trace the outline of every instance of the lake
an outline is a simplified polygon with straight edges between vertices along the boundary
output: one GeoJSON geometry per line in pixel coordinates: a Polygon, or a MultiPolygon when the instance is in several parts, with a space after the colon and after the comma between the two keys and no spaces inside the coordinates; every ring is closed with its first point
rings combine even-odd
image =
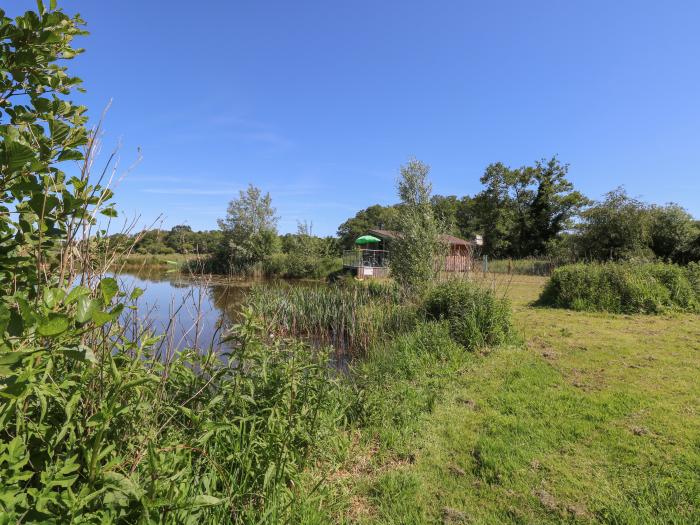
{"type": "Polygon", "coordinates": [[[200,279],[194,279],[183,274],[156,267],[122,272],[114,276],[120,283],[120,289],[129,292],[137,287],[143,289],[143,294],[138,298],[137,309],[126,312],[132,322],[126,324],[136,333],[130,334],[136,338],[145,330],[158,334],[164,334],[162,347],[175,350],[190,347],[206,349],[221,346],[219,341],[222,334],[234,324],[239,314],[241,305],[254,282],[219,281],[200,279]]]}

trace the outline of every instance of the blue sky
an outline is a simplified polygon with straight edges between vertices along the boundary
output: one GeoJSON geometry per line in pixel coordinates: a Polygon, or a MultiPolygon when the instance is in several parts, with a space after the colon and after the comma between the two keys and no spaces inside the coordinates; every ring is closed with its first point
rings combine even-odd
{"type": "MultiPolygon", "coordinates": [[[[117,208],[127,216],[139,215],[144,225],[163,213],[165,228],[183,222],[197,229],[215,228],[229,200],[250,182],[270,192],[281,217],[280,231],[295,231],[297,219],[311,221],[317,234],[333,234],[340,222],[370,204],[394,202],[397,169],[411,154],[430,164],[436,193],[469,195],[480,190],[479,178],[486,165],[497,160],[516,167],[553,154],[571,165],[570,178],[581,191],[594,198],[621,184],[632,194],[657,203],[676,201],[700,217],[700,53],[700,2],[616,1],[352,1],[111,1],[78,0],[62,3],[67,12],[81,12],[92,34],[80,42],[88,50],[70,65],[84,80],[89,93],[81,99],[95,116],[113,99],[106,123],[105,151],[121,141],[121,164],[125,169],[135,158],[139,146],[144,158],[116,187],[117,208]]],[[[4,6],[10,14],[35,2],[9,1],[4,6]]]]}

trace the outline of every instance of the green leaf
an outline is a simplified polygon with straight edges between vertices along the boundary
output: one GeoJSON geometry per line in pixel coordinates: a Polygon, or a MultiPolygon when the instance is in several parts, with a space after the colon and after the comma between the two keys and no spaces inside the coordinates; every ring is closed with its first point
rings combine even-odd
{"type": "Polygon", "coordinates": [[[8,325],[10,320],[10,309],[4,304],[0,303],[0,337],[1,337],[8,325]]]}
{"type": "Polygon", "coordinates": [[[48,317],[40,322],[37,328],[38,333],[43,336],[49,337],[58,335],[64,332],[69,327],[69,319],[65,314],[57,313],[50,313],[48,317]]]}
{"type": "Polygon", "coordinates": [[[102,295],[105,306],[109,304],[118,291],[118,285],[117,281],[113,278],[105,278],[100,281],[100,288],[102,295]]]}
{"type": "Polygon", "coordinates": [[[62,144],[67,137],[70,131],[70,126],[62,121],[54,119],[50,119],[49,122],[49,127],[52,140],[54,144],[62,144]]]}
{"type": "Polygon", "coordinates": [[[57,288],[45,288],[44,291],[44,304],[50,309],[55,307],[62,300],[64,296],[64,292],[57,288]]]}
{"type": "Polygon", "coordinates": [[[77,307],[75,318],[77,322],[81,323],[85,323],[92,319],[95,312],[99,310],[98,303],[96,300],[90,299],[88,296],[84,295],[78,298],[77,307]]]}
{"type": "Polygon", "coordinates": [[[77,160],[83,160],[83,153],[78,150],[72,149],[64,149],[58,156],[56,160],[60,162],[62,161],[77,160]]]}
{"type": "Polygon", "coordinates": [[[225,501],[214,496],[202,494],[195,496],[192,502],[191,507],[203,507],[220,505],[225,501]]]}
{"type": "Polygon", "coordinates": [[[101,214],[111,218],[114,218],[118,216],[118,214],[116,210],[112,207],[108,207],[103,209],[100,211],[101,214]]]}
{"type": "Polygon", "coordinates": [[[6,141],[4,145],[5,147],[5,160],[3,163],[8,166],[8,171],[11,172],[18,170],[35,159],[34,151],[31,147],[21,143],[12,141],[6,141]]]}
{"type": "Polygon", "coordinates": [[[142,289],[138,287],[134,288],[130,296],[130,300],[134,301],[144,294],[144,290],[142,289]]]}
{"type": "Polygon", "coordinates": [[[90,291],[86,286],[78,285],[73,288],[65,298],[65,304],[70,304],[82,296],[89,295],[90,291]]]}
{"type": "Polygon", "coordinates": [[[109,313],[98,310],[95,310],[92,315],[92,319],[96,326],[101,326],[114,319],[109,313]]]}

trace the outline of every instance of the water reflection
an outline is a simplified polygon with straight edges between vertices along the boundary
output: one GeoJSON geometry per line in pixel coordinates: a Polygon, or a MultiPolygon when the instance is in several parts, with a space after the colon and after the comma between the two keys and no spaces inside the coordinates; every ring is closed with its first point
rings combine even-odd
{"type": "Polygon", "coordinates": [[[235,322],[240,311],[240,307],[253,283],[249,282],[215,282],[190,278],[177,272],[171,272],[158,268],[144,268],[137,271],[126,271],[115,276],[120,283],[120,289],[129,291],[137,287],[143,289],[144,293],[137,301],[137,309],[127,312],[129,329],[133,332],[131,337],[138,338],[145,330],[157,334],[165,335],[160,348],[172,351],[188,347],[204,349],[221,347],[220,336],[235,322]]]}

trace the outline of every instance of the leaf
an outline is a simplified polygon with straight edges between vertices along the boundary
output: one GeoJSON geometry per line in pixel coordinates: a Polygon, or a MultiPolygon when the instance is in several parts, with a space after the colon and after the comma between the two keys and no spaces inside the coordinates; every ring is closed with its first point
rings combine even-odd
{"type": "Polygon", "coordinates": [[[3,163],[8,166],[8,171],[11,172],[15,171],[23,167],[35,158],[33,149],[25,144],[13,141],[6,141],[4,145],[5,147],[5,160],[3,163]]]}
{"type": "Polygon", "coordinates": [[[69,327],[69,319],[65,314],[55,313],[50,313],[48,317],[40,322],[37,328],[38,333],[43,336],[50,337],[58,335],[64,332],[69,327]]]}
{"type": "Polygon", "coordinates": [[[9,352],[7,353],[0,354],[0,377],[11,375],[18,364],[21,363],[22,359],[32,354],[32,352],[9,352]]]}
{"type": "Polygon", "coordinates": [[[222,499],[209,495],[203,494],[195,496],[192,502],[191,507],[203,507],[220,505],[224,502],[222,499]]]}
{"type": "Polygon", "coordinates": [[[111,218],[114,218],[118,216],[117,210],[112,207],[106,207],[100,211],[101,214],[111,218]]]}
{"type": "Polygon", "coordinates": [[[10,320],[11,314],[10,309],[4,304],[0,303],[0,337],[1,337],[8,325],[10,320]]]}
{"type": "Polygon", "coordinates": [[[134,301],[143,295],[144,291],[143,289],[137,287],[135,288],[134,288],[130,296],[130,300],[134,301]]]}
{"type": "Polygon", "coordinates": [[[81,361],[88,361],[92,363],[96,363],[96,358],[92,349],[84,345],[80,345],[77,349],[73,348],[66,349],[62,350],[63,354],[70,358],[75,359],[81,361]]]}
{"type": "Polygon", "coordinates": [[[118,291],[118,285],[117,281],[113,278],[105,278],[100,281],[100,289],[102,294],[103,300],[105,305],[109,304],[118,291]]]}
{"type": "Polygon", "coordinates": [[[92,319],[95,312],[98,311],[98,301],[91,299],[87,296],[79,296],[77,304],[77,308],[75,318],[77,322],[81,323],[85,323],[92,319]]]}
{"type": "Polygon", "coordinates": [[[53,308],[60,302],[64,295],[63,291],[57,288],[45,288],[44,291],[44,302],[47,308],[53,308]]]}
{"type": "Polygon", "coordinates": [[[113,320],[113,317],[109,313],[98,310],[95,310],[92,315],[92,319],[96,326],[101,326],[113,320]]]}
{"type": "Polygon", "coordinates": [[[70,304],[80,297],[85,295],[89,295],[90,291],[87,287],[80,285],[73,287],[65,299],[65,304],[70,304]]]}
{"type": "Polygon", "coordinates": [[[83,153],[78,150],[72,149],[63,149],[56,159],[59,162],[63,161],[76,160],[83,160],[83,153]]]}
{"type": "Polygon", "coordinates": [[[54,119],[50,119],[49,122],[49,126],[51,137],[54,144],[61,144],[67,137],[70,131],[70,126],[62,121],[54,119]]]}

